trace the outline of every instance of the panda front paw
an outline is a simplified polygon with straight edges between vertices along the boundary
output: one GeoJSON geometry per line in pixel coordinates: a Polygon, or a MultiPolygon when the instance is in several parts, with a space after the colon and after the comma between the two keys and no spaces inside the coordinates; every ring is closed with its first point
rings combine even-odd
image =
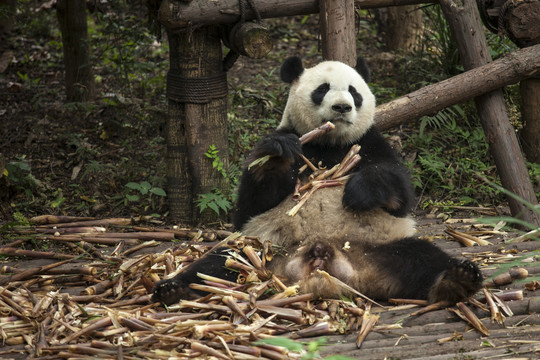
{"type": "Polygon", "coordinates": [[[280,157],[287,160],[294,160],[302,151],[302,147],[299,139],[297,135],[290,133],[280,133],[276,132],[265,137],[255,146],[254,153],[257,158],[263,156],[280,157]]]}
{"type": "Polygon", "coordinates": [[[160,281],[156,283],[154,287],[153,292],[151,299],[154,302],[160,302],[166,305],[170,305],[175,303],[182,299],[189,299],[194,297],[194,294],[184,282],[177,277],[174,278],[160,281]]]}
{"type": "Polygon", "coordinates": [[[407,215],[410,209],[412,202],[412,191],[405,189],[402,181],[398,177],[394,178],[390,176],[384,177],[362,172],[355,172],[347,183],[345,187],[343,198],[343,204],[345,208],[354,211],[366,211],[381,208],[394,216],[403,217],[407,215]]]}
{"type": "Polygon", "coordinates": [[[302,147],[298,137],[294,134],[288,133],[275,133],[265,137],[255,146],[254,150],[250,155],[247,162],[249,171],[254,175],[257,181],[262,181],[266,178],[266,174],[289,174],[299,156],[302,152],[302,147]]]}
{"type": "Polygon", "coordinates": [[[430,302],[447,301],[453,303],[466,300],[482,288],[483,277],[476,264],[468,260],[461,260],[453,259],[453,264],[441,274],[431,289],[428,298],[430,302]]]}

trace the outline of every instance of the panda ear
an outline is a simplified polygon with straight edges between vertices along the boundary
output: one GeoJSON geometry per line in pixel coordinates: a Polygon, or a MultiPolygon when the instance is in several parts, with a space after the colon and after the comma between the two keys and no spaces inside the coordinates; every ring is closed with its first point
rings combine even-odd
{"type": "Polygon", "coordinates": [[[285,60],[281,67],[280,75],[282,80],[287,83],[291,83],[295,80],[300,77],[304,70],[301,59],[296,56],[295,57],[291,57],[285,60]]]}
{"type": "Polygon", "coordinates": [[[370,70],[364,58],[358,56],[357,63],[355,67],[357,71],[362,77],[366,83],[369,83],[371,79],[370,78],[370,70]]]}

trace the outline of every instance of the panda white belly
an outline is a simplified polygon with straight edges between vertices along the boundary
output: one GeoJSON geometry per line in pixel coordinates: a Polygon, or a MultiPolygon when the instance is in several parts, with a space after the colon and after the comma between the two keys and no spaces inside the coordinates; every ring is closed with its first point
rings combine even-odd
{"type": "Polygon", "coordinates": [[[246,235],[256,236],[263,240],[270,240],[272,244],[289,248],[299,246],[305,238],[315,234],[318,238],[341,243],[342,239],[354,237],[357,242],[368,245],[376,245],[388,243],[408,237],[413,236],[415,232],[415,221],[409,217],[400,218],[392,216],[382,209],[377,209],[360,213],[354,213],[343,209],[342,201],[344,186],[317,189],[300,209],[296,215],[291,216],[286,213],[298,203],[290,195],[277,206],[253,218],[244,225],[242,232],[246,235]]]}

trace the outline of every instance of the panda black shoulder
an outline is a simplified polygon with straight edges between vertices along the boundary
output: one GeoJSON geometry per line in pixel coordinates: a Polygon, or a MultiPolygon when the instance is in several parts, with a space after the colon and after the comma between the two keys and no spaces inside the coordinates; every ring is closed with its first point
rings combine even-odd
{"type": "Polygon", "coordinates": [[[369,130],[355,143],[361,146],[360,151],[360,156],[364,155],[375,156],[378,158],[385,158],[389,160],[398,160],[399,156],[396,150],[392,148],[383,136],[376,125],[372,125],[369,130]]]}

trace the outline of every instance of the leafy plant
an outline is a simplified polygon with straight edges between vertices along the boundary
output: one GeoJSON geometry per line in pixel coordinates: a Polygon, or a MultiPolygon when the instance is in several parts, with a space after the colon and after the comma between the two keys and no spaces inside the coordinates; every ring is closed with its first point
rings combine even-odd
{"type": "Polygon", "coordinates": [[[478,125],[472,126],[461,118],[461,124],[456,121],[456,114],[461,114],[461,110],[454,109],[443,116],[426,120],[419,134],[412,134],[405,142],[405,151],[416,153],[416,157],[409,164],[413,174],[413,182],[422,195],[426,194],[430,195],[424,201],[423,207],[429,205],[430,197],[441,203],[451,203],[464,205],[489,203],[495,200],[502,200],[502,196],[498,190],[479,181],[475,174],[479,172],[484,172],[489,176],[495,178],[496,174],[489,155],[489,149],[482,128],[478,125]]]}
{"type": "Polygon", "coordinates": [[[162,197],[166,197],[166,192],[161,188],[152,186],[149,182],[145,181],[139,182],[141,183],[131,182],[127,183],[124,187],[125,187],[124,191],[122,195],[115,197],[121,199],[121,203],[123,203],[125,207],[131,203],[141,203],[147,209],[148,207],[155,208],[154,200],[154,196],[162,197]]]}
{"type": "Polygon", "coordinates": [[[9,162],[5,167],[4,172],[5,176],[7,172],[7,178],[10,183],[15,186],[15,189],[24,193],[27,198],[33,197],[32,196],[33,191],[41,187],[43,183],[33,176],[31,172],[31,168],[24,156],[18,158],[18,160],[9,162]]]}
{"type": "Polygon", "coordinates": [[[215,169],[225,178],[227,178],[227,174],[224,163],[223,162],[219,156],[219,151],[214,144],[211,144],[208,150],[204,155],[213,161],[212,162],[213,169],[215,169]]]}
{"type": "Polygon", "coordinates": [[[210,193],[203,194],[199,194],[197,199],[195,201],[201,213],[208,208],[214,211],[218,215],[220,215],[220,210],[227,214],[232,208],[232,203],[229,198],[225,195],[218,189],[214,188],[210,193]]]}
{"type": "Polygon", "coordinates": [[[212,161],[212,167],[221,174],[226,181],[226,192],[222,191],[214,187],[211,192],[203,194],[199,194],[195,202],[201,213],[206,209],[210,209],[219,215],[222,210],[226,215],[233,207],[233,205],[236,200],[236,194],[235,190],[237,186],[241,173],[240,167],[235,164],[230,164],[227,170],[219,155],[219,151],[214,144],[210,144],[208,151],[204,155],[212,161]]]}

